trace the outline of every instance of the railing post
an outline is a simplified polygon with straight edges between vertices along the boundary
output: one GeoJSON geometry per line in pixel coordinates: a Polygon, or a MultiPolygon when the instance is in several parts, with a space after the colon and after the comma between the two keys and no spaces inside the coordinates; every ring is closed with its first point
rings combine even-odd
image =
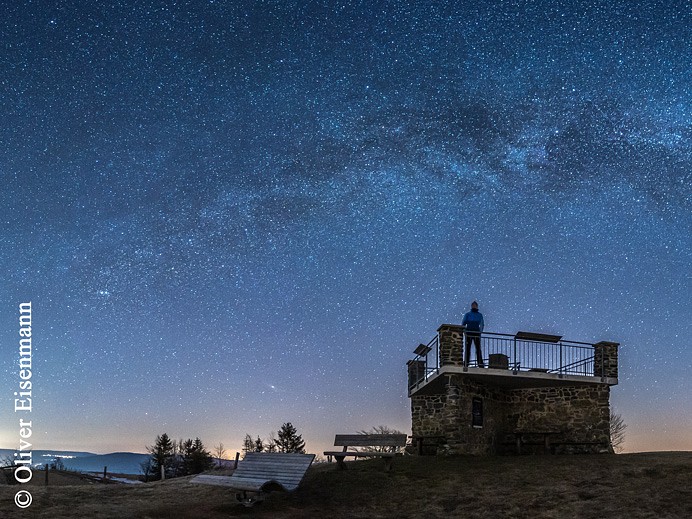
{"type": "Polygon", "coordinates": [[[428,375],[427,368],[427,354],[424,363],[419,366],[419,379],[423,381],[427,379],[428,375]]]}
{"type": "Polygon", "coordinates": [[[516,376],[517,372],[518,374],[519,368],[517,356],[517,341],[516,337],[514,337],[513,342],[513,361],[514,367],[513,372],[516,376]]]}
{"type": "MultiPolygon", "coordinates": [[[[439,369],[439,332],[427,345],[430,349],[431,352],[434,351],[435,358],[434,361],[434,369],[437,370],[439,369]]],[[[430,366],[425,366],[428,368],[430,366]]]]}
{"type": "Polygon", "coordinates": [[[436,341],[435,349],[436,355],[435,367],[439,372],[440,364],[440,353],[439,348],[440,350],[439,332],[435,339],[436,341]]]}
{"type": "Polygon", "coordinates": [[[562,378],[563,376],[563,364],[564,366],[563,359],[563,344],[561,340],[559,343],[560,364],[559,373],[559,377],[562,378]]]}

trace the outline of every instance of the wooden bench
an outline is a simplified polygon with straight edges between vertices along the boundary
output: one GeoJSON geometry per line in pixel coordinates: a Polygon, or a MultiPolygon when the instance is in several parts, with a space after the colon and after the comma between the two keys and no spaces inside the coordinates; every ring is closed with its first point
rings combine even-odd
{"type": "Polygon", "coordinates": [[[231,476],[199,475],[192,479],[191,483],[207,484],[228,487],[237,491],[236,499],[245,506],[249,507],[264,499],[265,494],[274,490],[293,491],[298,487],[315,456],[311,454],[277,453],[265,453],[251,452],[246,454],[244,458],[231,476]]]}
{"type": "Polygon", "coordinates": [[[565,446],[574,447],[585,447],[587,452],[591,452],[588,447],[597,446],[601,446],[606,445],[604,441],[584,440],[586,441],[575,440],[577,441],[557,441],[552,443],[551,446],[555,449],[559,447],[567,447],[565,446]]]}
{"type": "Polygon", "coordinates": [[[380,457],[384,459],[386,472],[391,470],[393,457],[402,454],[397,451],[406,445],[407,434],[355,434],[351,435],[341,434],[337,434],[335,437],[334,445],[343,447],[342,451],[325,451],[324,455],[328,456],[330,460],[332,456],[335,458],[340,469],[345,469],[344,457],[353,456],[354,458],[365,457],[380,457]],[[349,447],[372,448],[368,450],[348,451],[349,447]],[[382,450],[373,450],[377,448],[382,450]]]}
{"type": "Polygon", "coordinates": [[[418,436],[410,436],[410,437],[418,455],[423,455],[426,447],[434,447],[436,451],[438,447],[442,445],[446,442],[446,436],[438,435],[422,435],[418,436]]]}
{"type": "Polygon", "coordinates": [[[563,433],[561,431],[553,430],[514,430],[516,449],[516,453],[520,455],[522,452],[522,445],[537,445],[542,446],[543,454],[552,454],[551,445],[551,437],[561,434],[563,433]],[[533,443],[526,440],[527,435],[529,437],[541,437],[541,442],[533,443]]]}

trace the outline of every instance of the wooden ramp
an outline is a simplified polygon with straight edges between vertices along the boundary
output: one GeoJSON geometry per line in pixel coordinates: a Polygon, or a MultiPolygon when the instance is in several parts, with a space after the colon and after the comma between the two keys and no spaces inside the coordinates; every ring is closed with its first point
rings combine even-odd
{"type": "Polygon", "coordinates": [[[192,479],[192,483],[206,484],[227,487],[238,491],[236,495],[237,500],[246,506],[252,506],[263,499],[265,493],[275,490],[292,491],[298,487],[315,456],[311,454],[273,453],[247,453],[245,457],[239,464],[232,476],[199,475],[192,479]]]}

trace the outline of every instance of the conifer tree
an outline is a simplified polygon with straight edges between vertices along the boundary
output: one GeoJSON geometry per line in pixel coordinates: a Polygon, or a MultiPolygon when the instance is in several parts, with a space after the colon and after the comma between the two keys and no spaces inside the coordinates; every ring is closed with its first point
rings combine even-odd
{"type": "Polygon", "coordinates": [[[156,437],[155,444],[151,447],[147,447],[147,450],[151,456],[151,468],[153,479],[159,479],[161,476],[161,467],[164,467],[164,470],[168,476],[174,452],[173,442],[167,434],[164,433],[156,437]]]}
{"type": "Polygon", "coordinates": [[[283,424],[281,428],[278,432],[278,438],[276,442],[276,445],[279,452],[292,453],[305,453],[305,443],[302,438],[302,435],[297,434],[297,429],[289,422],[283,424]]]}
{"type": "Polygon", "coordinates": [[[211,454],[205,449],[203,444],[199,437],[194,440],[188,439],[184,444],[184,450],[183,454],[185,473],[187,475],[198,474],[213,467],[213,460],[211,454]]]}

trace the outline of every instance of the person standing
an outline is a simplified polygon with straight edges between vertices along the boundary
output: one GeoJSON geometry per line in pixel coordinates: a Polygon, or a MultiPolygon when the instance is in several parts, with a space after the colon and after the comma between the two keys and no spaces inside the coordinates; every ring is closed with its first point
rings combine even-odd
{"type": "Polygon", "coordinates": [[[484,368],[481,346],[481,333],[484,327],[483,315],[479,311],[477,302],[473,301],[471,305],[471,311],[465,314],[462,321],[462,325],[465,326],[465,353],[463,361],[464,366],[468,367],[470,358],[471,343],[474,342],[476,351],[477,365],[482,368],[484,368]]]}

